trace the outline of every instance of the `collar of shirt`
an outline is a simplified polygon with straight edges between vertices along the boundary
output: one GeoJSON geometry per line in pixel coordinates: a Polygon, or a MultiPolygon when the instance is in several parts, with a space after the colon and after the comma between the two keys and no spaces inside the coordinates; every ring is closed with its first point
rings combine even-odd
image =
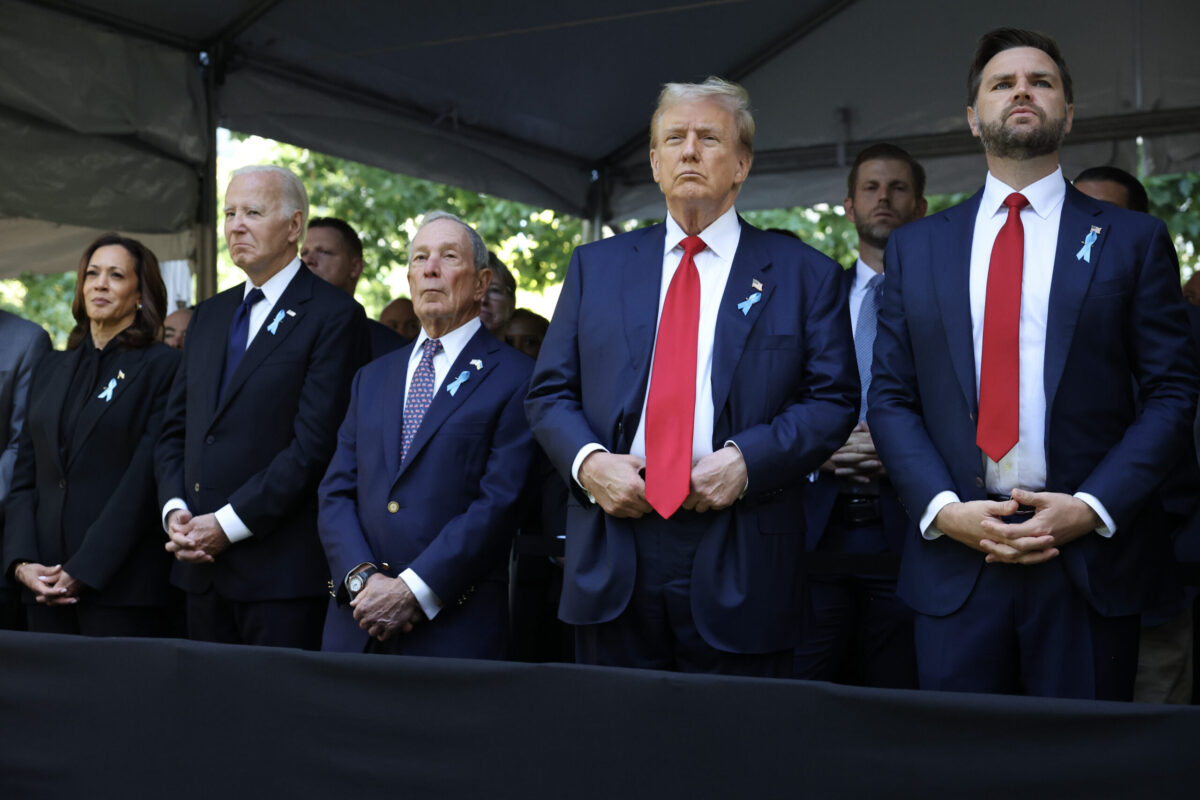
{"type": "MultiPolygon", "coordinates": [[[[302,265],[301,260],[297,257],[281,270],[265,282],[260,288],[264,296],[264,300],[258,302],[251,309],[248,321],[247,349],[248,349],[289,284],[298,273],[302,265]]],[[[243,299],[249,294],[254,285],[248,279],[244,284],[243,299]]]]}
{"type": "MultiPolygon", "coordinates": [[[[725,261],[732,262],[740,237],[740,225],[735,208],[732,206],[699,234],[705,243],[707,249],[725,261]]],[[[664,256],[680,247],[680,258],[682,258],[681,242],[687,235],[669,213],[665,219],[666,229],[664,256]]]]}
{"type": "MultiPolygon", "coordinates": [[[[1057,211],[1064,200],[1066,192],[1065,183],[1060,165],[1054,172],[1019,191],[1029,202],[1029,208],[1044,220],[1057,211]]],[[[986,178],[983,196],[981,200],[981,212],[993,216],[1000,214],[1007,216],[1007,210],[1004,206],[1004,200],[1012,193],[1018,191],[998,179],[989,171],[986,178]]]]}
{"type": "MultiPolygon", "coordinates": [[[[435,377],[434,394],[438,391],[451,367],[457,360],[460,354],[482,325],[480,318],[476,317],[438,338],[442,345],[442,352],[433,358],[435,377]]],[[[415,342],[409,359],[405,390],[406,398],[413,373],[423,354],[423,343],[430,338],[422,328],[415,342]]]]}

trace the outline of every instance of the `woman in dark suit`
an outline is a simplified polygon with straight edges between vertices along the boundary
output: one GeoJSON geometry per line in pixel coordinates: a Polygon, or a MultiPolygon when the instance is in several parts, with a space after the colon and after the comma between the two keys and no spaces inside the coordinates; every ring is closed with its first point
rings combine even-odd
{"type": "Polygon", "coordinates": [[[154,254],[137,241],[109,233],[89,245],[79,262],[73,309],[76,324],[64,352],[49,352],[34,371],[29,391],[27,422],[21,439],[7,509],[4,562],[23,588],[32,631],[92,635],[147,636],[164,634],[170,556],[165,552],[153,475],[153,452],[179,353],[158,341],[167,295],[154,254]]]}

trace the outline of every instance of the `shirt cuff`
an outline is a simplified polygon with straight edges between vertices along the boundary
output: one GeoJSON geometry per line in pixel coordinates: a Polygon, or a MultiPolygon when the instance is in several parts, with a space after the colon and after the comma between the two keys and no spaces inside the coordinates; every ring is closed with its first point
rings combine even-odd
{"type": "MultiPolygon", "coordinates": [[[[727,440],[724,444],[725,447],[732,447],[738,451],[739,455],[741,456],[745,465],[745,458],[739,446],[732,440],[727,440]]],[[[738,497],[738,500],[743,499],[749,487],[748,466],[747,468],[747,476],[746,481],[738,497]]]]}
{"type": "Polygon", "coordinates": [[[252,533],[236,513],[230,504],[226,504],[215,512],[216,519],[231,544],[251,537],[252,533]]]}
{"type": "Polygon", "coordinates": [[[168,529],[168,517],[171,512],[175,510],[188,510],[187,504],[181,498],[173,497],[167,501],[162,510],[162,524],[165,533],[168,529]]]}
{"type": "Polygon", "coordinates": [[[443,607],[441,601],[432,590],[411,568],[407,568],[398,576],[408,587],[413,594],[428,620],[433,620],[443,607]]]}
{"type": "Polygon", "coordinates": [[[577,484],[587,495],[590,502],[595,503],[595,500],[591,493],[583,486],[579,479],[579,471],[583,462],[591,453],[599,451],[608,452],[607,449],[598,443],[589,443],[580,449],[572,463],[571,472],[573,478],[577,484]]]}
{"type": "Polygon", "coordinates": [[[919,522],[919,526],[923,539],[932,541],[945,535],[932,524],[941,510],[946,506],[952,503],[962,502],[959,497],[954,491],[943,491],[935,495],[928,505],[919,522]]]}
{"type": "Polygon", "coordinates": [[[1115,523],[1099,499],[1089,493],[1083,492],[1076,492],[1073,496],[1084,502],[1095,511],[1102,521],[1102,525],[1096,528],[1095,532],[1104,538],[1110,538],[1116,533],[1116,527],[1115,523]]]}

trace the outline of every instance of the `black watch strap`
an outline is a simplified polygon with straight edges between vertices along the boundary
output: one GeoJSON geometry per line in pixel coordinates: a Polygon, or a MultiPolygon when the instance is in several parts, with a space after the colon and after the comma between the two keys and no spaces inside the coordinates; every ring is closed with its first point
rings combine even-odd
{"type": "Polygon", "coordinates": [[[348,575],[345,581],[345,587],[352,601],[365,586],[369,578],[380,570],[374,564],[367,564],[366,566],[348,575]]]}

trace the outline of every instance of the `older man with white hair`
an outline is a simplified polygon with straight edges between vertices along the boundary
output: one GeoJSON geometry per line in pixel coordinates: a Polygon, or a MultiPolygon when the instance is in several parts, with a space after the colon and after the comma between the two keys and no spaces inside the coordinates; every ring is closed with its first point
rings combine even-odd
{"type": "Polygon", "coordinates": [[[189,343],[172,389],[157,455],[157,476],[169,549],[177,558],[172,581],[187,592],[188,637],[199,640],[317,649],[324,619],[328,571],[316,530],[316,488],[334,449],[337,426],[345,413],[353,374],[368,356],[363,311],[351,297],[303,268],[297,253],[308,211],[307,192],[294,174],[278,166],[250,166],[235,171],[226,191],[224,232],[232,260],[247,275],[247,281],[198,305],[188,330],[189,343]]]}

